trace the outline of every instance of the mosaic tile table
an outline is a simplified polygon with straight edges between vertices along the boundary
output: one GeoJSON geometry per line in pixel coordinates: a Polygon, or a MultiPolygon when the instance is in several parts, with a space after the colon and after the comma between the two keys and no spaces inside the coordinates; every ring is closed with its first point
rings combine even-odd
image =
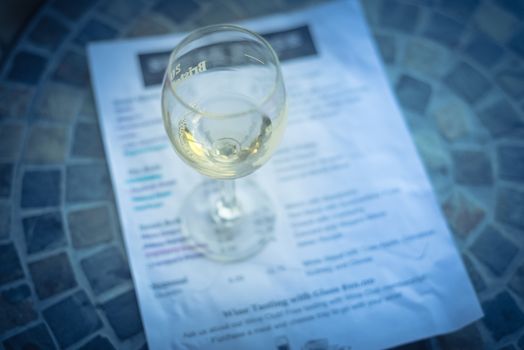
{"type": "MultiPolygon", "coordinates": [[[[88,75],[85,46],[91,40],[141,36],[185,31],[204,25],[284,11],[308,5],[295,0],[244,1],[237,0],[126,1],[57,0],[43,5],[27,25],[16,44],[3,60],[0,72],[0,349],[147,349],[119,226],[88,75]]],[[[479,297],[486,316],[480,321],[455,333],[406,345],[404,349],[524,349],[524,1],[513,0],[363,0],[364,8],[394,89],[479,297]]]]}

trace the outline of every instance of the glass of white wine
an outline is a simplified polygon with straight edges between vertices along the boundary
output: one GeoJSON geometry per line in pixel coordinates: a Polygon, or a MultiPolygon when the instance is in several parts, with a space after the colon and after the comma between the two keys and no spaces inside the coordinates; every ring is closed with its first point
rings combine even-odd
{"type": "Polygon", "coordinates": [[[238,26],[225,24],[204,27],[189,34],[171,53],[162,88],[162,110],[165,128],[177,154],[189,165],[211,179],[198,185],[182,203],[180,213],[182,229],[192,240],[194,247],[211,259],[223,261],[233,261],[245,259],[260,251],[274,236],[275,213],[269,197],[252,181],[244,179],[240,181],[234,180],[250,174],[267,162],[281,140],[286,123],[286,95],[278,58],[268,42],[258,34],[238,26]]]}

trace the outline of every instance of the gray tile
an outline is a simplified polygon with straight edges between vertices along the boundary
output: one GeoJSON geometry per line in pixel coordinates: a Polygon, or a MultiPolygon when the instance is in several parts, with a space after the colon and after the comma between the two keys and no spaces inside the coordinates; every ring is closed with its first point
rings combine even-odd
{"type": "Polygon", "coordinates": [[[59,62],[53,74],[53,78],[55,81],[80,87],[88,87],[89,75],[86,57],[83,55],[71,50],[65,52],[59,60],[59,62]]]}
{"type": "Polygon", "coordinates": [[[506,270],[508,266],[514,259],[518,252],[518,248],[512,242],[505,238],[492,226],[488,226],[477,239],[474,243],[471,248],[472,253],[476,256],[476,258],[484,264],[497,276],[502,276],[506,270]]]}
{"type": "Polygon", "coordinates": [[[174,21],[175,22],[179,23],[183,22],[193,15],[198,11],[200,7],[198,3],[193,0],[179,1],[162,0],[153,7],[154,11],[159,13],[174,21]]]}
{"type": "Polygon", "coordinates": [[[388,1],[382,1],[379,16],[379,21],[380,25],[386,28],[399,30],[408,33],[413,32],[417,24],[419,14],[419,10],[415,5],[407,4],[394,0],[390,0],[388,1]]]}
{"type": "Polygon", "coordinates": [[[98,295],[130,280],[130,274],[128,266],[119,250],[114,247],[110,247],[101,251],[82,260],[81,263],[82,268],[87,278],[94,293],[98,295]]]}
{"type": "Polygon", "coordinates": [[[31,277],[37,294],[40,299],[45,299],[58,294],[75,287],[77,284],[67,254],[63,253],[60,253],[55,255],[38,260],[33,262],[28,265],[31,277]]]}
{"type": "Polygon", "coordinates": [[[67,135],[68,131],[65,127],[44,126],[36,124],[31,127],[29,133],[27,143],[25,150],[24,159],[27,163],[44,164],[61,163],[65,160],[67,144],[67,135]]]}
{"type": "Polygon", "coordinates": [[[20,279],[24,277],[24,275],[17,252],[13,244],[9,243],[10,244],[0,244],[0,285],[20,279]]]}
{"type": "Polygon", "coordinates": [[[28,87],[24,87],[12,84],[4,83],[0,83],[0,120],[3,118],[22,118],[26,117],[29,105],[33,96],[33,89],[28,87]]]}
{"type": "Polygon", "coordinates": [[[110,213],[107,207],[103,206],[102,207],[98,207],[74,211],[68,214],[68,218],[69,230],[72,236],[72,243],[75,248],[84,248],[110,241],[114,236],[114,224],[110,213]]]}
{"type": "Polygon", "coordinates": [[[22,223],[26,245],[27,253],[30,254],[52,249],[66,245],[66,241],[63,226],[62,217],[60,212],[56,211],[57,212],[46,213],[28,217],[22,219],[22,223]]]}
{"type": "Polygon", "coordinates": [[[59,170],[30,170],[25,172],[22,179],[21,202],[21,208],[55,207],[60,205],[61,189],[61,175],[59,170]]]}
{"type": "Polygon", "coordinates": [[[497,341],[510,334],[520,329],[524,324],[524,315],[514,300],[508,292],[501,292],[492,299],[482,303],[482,306],[485,314],[483,321],[495,340],[497,341]]]}
{"type": "Polygon", "coordinates": [[[395,90],[400,103],[403,107],[417,113],[424,114],[430,99],[432,90],[429,84],[408,75],[402,75],[396,85],[395,90]]]}
{"type": "Polygon", "coordinates": [[[41,88],[42,93],[37,100],[34,112],[37,118],[61,122],[70,122],[77,115],[83,100],[83,92],[77,88],[67,85],[53,82],[49,82],[41,88]]]}
{"type": "Polygon", "coordinates": [[[33,303],[30,288],[25,284],[16,287],[4,290],[0,294],[0,332],[4,332],[11,329],[24,325],[34,320],[38,317],[37,313],[33,307],[33,303]]]}
{"type": "Polygon", "coordinates": [[[57,349],[46,326],[42,323],[40,323],[17,334],[5,340],[3,343],[6,350],[53,350],[57,349]]]}
{"type": "Polygon", "coordinates": [[[22,143],[23,139],[22,137],[23,133],[23,126],[19,124],[12,124],[10,123],[1,125],[0,130],[0,159],[11,160],[16,160],[19,156],[22,143]]]}
{"type": "Polygon", "coordinates": [[[93,305],[86,295],[84,291],[79,291],[43,310],[43,316],[58,342],[61,348],[65,348],[77,342],[87,336],[93,333],[102,327],[101,321],[93,305]]]}
{"type": "Polygon", "coordinates": [[[131,18],[135,19],[138,15],[140,15],[145,5],[143,1],[139,0],[115,0],[109,1],[102,2],[98,8],[99,11],[112,18],[125,24],[130,23],[129,19],[131,18]]]}
{"type": "Polygon", "coordinates": [[[120,339],[126,339],[142,331],[142,324],[134,291],[128,291],[103,304],[102,308],[112,328],[120,339]]]}
{"type": "Polygon", "coordinates": [[[108,172],[105,165],[101,163],[96,163],[92,164],[82,164],[68,165],[66,173],[66,199],[68,203],[88,202],[98,200],[104,200],[112,198],[112,188],[108,172]]]}
{"type": "Polygon", "coordinates": [[[79,122],[75,127],[73,144],[72,149],[72,156],[80,158],[105,158],[101,137],[98,125],[94,123],[79,122]]]}
{"type": "Polygon", "coordinates": [[[470,65],[464,62],[460,62],[444,77],[444,83],[454,92],[468,102],[473,104],[486,94],[491,88],[490,82],[478,71],[470,65]]]}
{"type": "Polygon", "coordinates": [[[503,187],[498,190],[496,200],[495,217],[498,222],[511,226],[518,230],[524,230],[524,191],[510,189],[510,188],[503,187]]]}
{"type": "Polygon", "coordinates": [[[517,19],[506,11],[505,11],[491,2],[487,1],[483,1],[477,10],[474,16],[474,25],[493,38],[500,44],[505,44],[513,33],[515,27],[517,27],[519,23],[517,19]]]}
{"type": "Polygon", "coordinates": [[[493,184],[493,174],[491,162],[485,152],[481,151],[453,151],[452,155],[454,166],[454,177],[457,183],[472,186],[485,186],[493,184]]]}

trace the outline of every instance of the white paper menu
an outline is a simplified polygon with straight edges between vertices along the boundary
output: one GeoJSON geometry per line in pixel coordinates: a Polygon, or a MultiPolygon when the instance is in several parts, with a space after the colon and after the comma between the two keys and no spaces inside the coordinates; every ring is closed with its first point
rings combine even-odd
{"type": "Polygon", "coordinates": [[[385,75],[357,1],[337,1],[294,12],[243,22],[244,26],[264,34],[280,55],[288,97],[289,123],[279,150],[268,163],[251,176],[272,198],[277,212],[276,237],[255,257],[239,263],[223,264],[208,260],[196,251],[181,233],[177,214],[187,194],[205,178],[180,160],[171,147],[163,127],[160,108],[160,85],[169,52],[182,39],[180,35],[97,43],[89,46],[89,62],[103,137],[145,331],[150,349],[306,349],[375,349],[387,347],[455,330],[481,317],[481,310],[385,75]]]}

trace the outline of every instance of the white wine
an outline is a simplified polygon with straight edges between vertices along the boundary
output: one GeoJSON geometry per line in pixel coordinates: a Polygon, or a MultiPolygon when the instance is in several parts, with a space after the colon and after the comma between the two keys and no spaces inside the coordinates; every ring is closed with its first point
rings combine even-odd
{"type": "Polygon", "coordinates": [[[262,166],[270,157],[281,139],[286,122],[286,113],[284,107],[279,116],[272,120],[245,99],[238,97],[203,104],[204,108],[215,111],[222,109],[239,111],[243,110],[246,112],[223,116],[204,116],[191,112],[175,126],[169,128],[171,139],[176,150],[186,162],[203,174],[217,179],[231,179],[246,176],[262,166]]]}
{"type": "Polygon", "coordinates": [[[286,95],[278,58],[267,42],[255,33],[233,25],[222,24],[203,28],[192,33],[177,46],[170,57],[162,88],[162,111],[165,129],[178,156],[191,167],[210,178],[226,181],[205,180],[188,190],[188,196],[180,202],[180,216],[182,231],[191,238],[192,246],[207,257],[219,261],[237,261],[245,259],[257,253],[274,237],[276,216],[270,197],[251,180],[233,181],[252,173],[268,161],[281,139],[286,125],[286,95]]]}

